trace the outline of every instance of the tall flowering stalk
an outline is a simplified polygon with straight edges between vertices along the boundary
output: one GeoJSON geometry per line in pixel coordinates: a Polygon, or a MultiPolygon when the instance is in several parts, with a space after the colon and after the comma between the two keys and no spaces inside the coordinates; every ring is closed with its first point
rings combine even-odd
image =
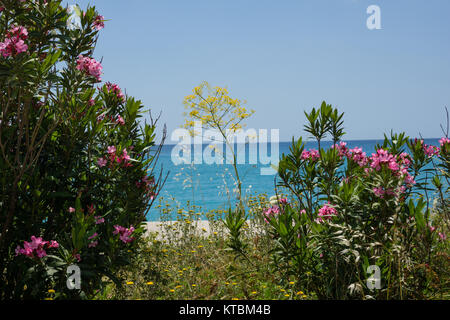
{"type": "Polygon", "coordinates": [[[247,102],[230,96],[226,88],[218,87],[212,87],[206,82],[202,82],[200,86],[194,88],[191,95],[186,96],[183,103],[189,111],[185,113],[186,118],[184,127],[190,130],[192,135],[198,135],[201,133],[195,131],[195,122],[199,121],[203,129],[210,129],[217,130],[220,134],[224,142],[232,155],[232,162],[237,189],[237,197],[242,208],[242,184],[237,165],[237,154],[232,143],[232,135],[243,128],[245,126],[244,121],[254,114],[254,110],[247,110],[244,106],[247,102]]]}

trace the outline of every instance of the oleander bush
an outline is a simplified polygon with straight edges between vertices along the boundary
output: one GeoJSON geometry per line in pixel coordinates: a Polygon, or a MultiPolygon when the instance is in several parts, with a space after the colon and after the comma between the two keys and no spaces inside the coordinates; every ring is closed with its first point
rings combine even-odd
{"type": "Polygon", "coordinates": [[[53,298],[90,298],[99,292],[107,278],[122,283],[117,277],[118,268],[129,263],[142,234],[141,223],[161,187],[161,174],[157,175],[154,170],[159,150],[155,143],[156,121],[142,121],[145,110],[141,102],[124,94],[118,85],[108,82],[102,84],[102,64],[93,52],[105,19],[92,6],[83,11],[78,7],[73,7],[72,13],[57,0],[38,0],[32,1],[0,0],[0,7],[0,235],[0,299],[53,298]],[[74,287],[76,282],[67,284],[67,267],[75,265],[81,269],[81,288],[74,287]]]}
{"type": "Polygon", "coordinates": [[[450,141],[447,136],[440,140],[440,147],[426,145],[421,139],[410,139],[402,133],[386,136],[382,145],[377,145],[374,153],[370,156],[357,147],[350,150],[341,139],[344,134],[342,116],[337,110],[323,102],[320,108],[305,114],[307,118],[305,129],[318,143],[318,149],[307,150],[301,138],[293,141],[288,155],[282,155],[279,165],[279,185],[290,190],[295,200],[290,202],[283,198],[275,205],[266,209],[263,213],[270,225],[275,247],[272,254],[273,265],[284,278],[294,277],[299,286],[316,294],[319,299],[416,299],[449,297],[449,247],[446,239],[449,229],[449,180],[450,141]],[[320,142],[328,134],[335,144],[329,149],[322,148],[320,142]]]}

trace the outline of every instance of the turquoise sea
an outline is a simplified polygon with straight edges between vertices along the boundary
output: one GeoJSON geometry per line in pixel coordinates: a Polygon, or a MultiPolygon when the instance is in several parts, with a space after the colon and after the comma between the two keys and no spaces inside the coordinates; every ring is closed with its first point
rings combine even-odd
{"type": "MultiPolygon", "coordinates": [[[[168,175],[166,182],[160,194],[166,200],[174,198],[182,208],[188,201],[206,210],[222,208],[228,208],[230,204],[235,202],[230,192],[234,187],[233,182],[233,166],[229,164],[208,164],[204,163],[198,164],[174,164],[172,154],[173,148],[177,145],[167,144],[162,147],[157,169],[163,168],[163,172],[168,175]]],[[[270,196],[274,195],[274,180],[277,175],[261,175],[261,168],[267,168],[271,165],[260,163],[261,155],[266,154],[270,157],[271,146],[269,142],[267,145],[258,145],[257,153],[248,145],[238,145],[235,150],[243,156],[245,151],[245,164],[238,164],[239,174],[243,183],[243,190],[246,195],[258,193],[266,193],[270,196]],[[248,162],[256,157],[258,161],[255,165],[248,162]]],[[[373,152],[377,143],[381,144],[383,140],[344,140],[349,148],[360,147],[370,156],[373,152]]],[[[199,157],[209,148],[208,143],[201,146],[192,147],[191,156],[192,162],[199,157]]],[[[156,208],[157,200],[146,216],[149,221],[159,220],[159,213],[156,208]]],[[[279,155],[289,153],[290,142],[279,142],[279,155]]],[[[438,139],[424,139],[425,144],[439,146],[438,139]]],[[[317,148],[317,142],[306,142],[306,149],[317,148]]],[[[330,147],[333,142],[321,142],[324,148],[330,147]]]]}

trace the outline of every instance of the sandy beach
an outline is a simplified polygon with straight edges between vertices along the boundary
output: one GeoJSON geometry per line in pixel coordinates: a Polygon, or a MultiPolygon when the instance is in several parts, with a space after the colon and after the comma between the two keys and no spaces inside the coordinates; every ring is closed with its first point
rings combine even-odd
{"type": "MultiPolygon", "coordinates": [[[[146,226],[146,230],[145,235],[149,235],[151,233],[157,233],[157,239],[161,239],[162,229],[163,225],[165,224],[169,225],[173,225],[177,223],[177,221],[170,221],[166,222],[156,221],[148,221],[144,223],[147,225],[146,226]]],[[[199,234],[204,234],[202,235],[208,236],[211,234],[211,230],[209,221],[205,220],[200,220],[192,223],[192,224],[196,229],[199,234]]]]}
{"type": "MultiPolygon", "coordinates": [[[[166,225],[174,226],[181,222],[177,221],[169,221],[165,222],[157,221],[148,221],[143,223],[146,225],[146,230],[145,235],[148,236],[152,233],[156,233],[156,239],[162,240],[162,236],[164,231],[163,226],[166,225]]],[[[206,220],[199,220],[192,222],[192,226],[194,226],[196,230],[196,234],[207,237],[212,233],[210,221],[206,220]]],[[[215,227],[219,227],[213,231],[217,231],[223,235],[228,233],[227,229],[221,222],[215,227]]],[[[247,225],[251,230],[254,226],[254,222],[250,221],[252,220],[247,220],[247,225]]],[[[182,236],[182,233],[178,234],[182,236]]]]}

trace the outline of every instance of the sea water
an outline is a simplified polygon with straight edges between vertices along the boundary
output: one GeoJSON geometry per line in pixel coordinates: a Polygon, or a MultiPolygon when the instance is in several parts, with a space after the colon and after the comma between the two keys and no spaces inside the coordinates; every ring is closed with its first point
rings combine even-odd
{"type": "MultiPolygon", "coordinates": [[[[176,203],[182,207],[189,201],[191,205],[201,206],[203,212],[213,209],[226,209],[236,203],[236,197],[233,191],[236,187],[234,178],[234,167],[230,164],[215,164],[204,163],[194,164],[195,155],[194,148],[191,148],[192,162],[188,164],[174,164],[172,152],[176,145],[167,144],[162,147],[156,170],[163,169],[163,175],[167,175],[167,179],[158,197],[163,197],[165,201],[176,203]]],[[[238,171],[242,185],[243,196],[249,196],[264,193],[270,197],[275,194],[275,181],[278,175],[261,175],[261,168],[267,168],[271,165],[262,164],[258,161],[254,164],[250,163],[252,149],[247,145],[235,145],[235,152],[245,152],[245,164],[238,164],[238,171]]],[[[375,150],[375,146],[384,142],[380,140],[357,140],[345,141],[349,149],[359,147],[370,156],[375,150]]],[[[146,216],[149,221],[159,220],[159,212],[154,204],[146,216]]],[[[289,148],[293,142],[280,142],[278,146],[280,156],[284,153],[289,155],[289,148]]],[[[425,144],[439,146],[438,139],[424,139],[425,144]]],[[[306,144],[305,149],[317,148],[317,143],[309,140],[306,144]]],[[[330,148],[333,142],[321,141],[321,147],[330,148]]],[[[210,147],[207,143],[196,149],[200,153],[210,147]]],[[[266,147],[268,156],[271,156],[271,146],[269,142],[266,147]]],[[[260,159],[258,153],[255,159],[260,159]]],[[[224,155],[226,148],[224,147],[224,155]]]]}

